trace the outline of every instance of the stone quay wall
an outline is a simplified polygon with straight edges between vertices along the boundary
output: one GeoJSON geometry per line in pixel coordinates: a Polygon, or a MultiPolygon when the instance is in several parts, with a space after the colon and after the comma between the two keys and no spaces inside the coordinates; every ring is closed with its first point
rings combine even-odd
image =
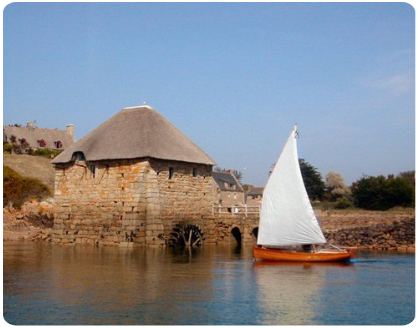
{"type": "Polygon", "coordinates": [[[213,200],[211,172],[211,166],[179,162],[159,161],[152,159],[127,160],[92,162],[80,161],[56,165],[54,220],[52,235],[52,242],[63,243],[106,245],[115,245],[132,242],[142,245],[163,245],[165,241],[158,236],[169,233],[176,222],[211,213],[213,200]]]}
{"type": "MultiPolygon", "coordinates": [[[[328,212],[316,211],[325,236],[328,242],[340,246],[354,247],[361,249],[369,249],[390,250],[411,251],[415,251],[415,214],[412,209],[406,213],[403,210],[398,213],[389,211],[385,212],[374,212],[357,210],[352,212],[342,211],[328,212]]],[[[205,244],[232,243],[238,243],[237,234],[238,232],[242,244],[256,244],[259,220],[258,216],[245,217],[241,215],[235,214],[230,215],[206,217],[192,222],[200,227],[204,231],[206,239],[205,244]]]]}
{"type": "Polygon", "coordinates": [[[415,250],[415,219],[411,218],[392,222],[389,224],[378,224],[365,227],[345,228],[327,231],[327,230],[323,232],[329,243],[334,244],[366,249],[397,250],[415,250]]]}
{"type": "Polygon", "coordinates": [[[237,214],[232,215],[214,216],[205,216],[191,220],[187,220],[180,223],[194,225],[198,227],[203,231],[205,239],[204,244],[214,245],[219,244],[256,244],[257,232],[259,220],[258,215],[249,216],[247,217],[237,214]]]}
{"type": "Polygon", "coordinates": [[[411,251],[415,249],[415,210],[411,208],[409,209],[394,209],[386,211],[347,210],[335,210],[327,211],[315,210],[316,214],[319,220],[325,236],[329,242],[337,245],[348,246],[366,249],[397,250],[407,250],[411,251]]]}

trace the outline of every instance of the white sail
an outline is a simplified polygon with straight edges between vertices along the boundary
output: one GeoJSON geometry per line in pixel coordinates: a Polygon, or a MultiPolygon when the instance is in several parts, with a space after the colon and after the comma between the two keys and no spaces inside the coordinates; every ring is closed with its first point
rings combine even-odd
{"type": "Polygon", "coordinates": [[[318,222],[312,207],[302,179],[297,151],[297,128],[295,126],[277,162],[265,188],[263,195],[257,243],[260,245],[271,246],[282,246],[306,244],[324,244],[326,241],[318,222]]]}

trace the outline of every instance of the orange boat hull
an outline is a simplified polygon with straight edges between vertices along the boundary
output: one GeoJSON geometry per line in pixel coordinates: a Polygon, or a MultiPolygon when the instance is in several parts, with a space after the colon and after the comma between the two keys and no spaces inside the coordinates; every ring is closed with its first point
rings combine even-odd
{"type": "Polygon", "coordinates": [[[334,251],[320,252],[305,252],[291,251],[275,249],[269,249],[258,247],[254,247],[253,250],[254,257],[256,260],[271,261],[303,262],[339,262],[348,261],[354,258],[354,251],[352,250],[334,251]]]}

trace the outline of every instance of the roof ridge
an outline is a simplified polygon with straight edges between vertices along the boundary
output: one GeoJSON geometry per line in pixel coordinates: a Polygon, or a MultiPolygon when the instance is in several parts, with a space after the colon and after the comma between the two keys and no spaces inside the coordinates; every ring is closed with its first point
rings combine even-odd
{"type": "Polygon", "coordinates": [[[129,110],[143,108],[154,110],[156,110],[153,107],[146,104],[142,104],[144,105],[130,106],[126,107],[121,110],[129,110]]]}

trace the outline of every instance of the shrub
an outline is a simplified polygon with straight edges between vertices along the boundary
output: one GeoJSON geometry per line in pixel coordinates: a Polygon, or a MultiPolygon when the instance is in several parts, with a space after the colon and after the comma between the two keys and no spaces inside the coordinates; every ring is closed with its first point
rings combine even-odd
{"type": "Polygon", "coordinates": [[[49,158],[53,158],[60,154],[63,151],[61,150],[54,150],[41,148],[33,151],[33,155],[36,156],[40,156],[49,158]]]}
{"type": "Polygon", "coordinates": [[[9,143],[3,143],[3,153],[6,154],[10,154],[12,153],[13,145],[9,143]]]}
{"type": "Polygon", "coordinates": [[[366,176],[352,184],[352,195],[355,205],[358,207],[371,210],[386,210],[398,206],[407,207],[414,206],[414,195],[415,191],[414,188],[408,180],[401,176],[395,177],[390,175],[387,179],[383,175],[375,177],[371,176],[366,176]]]}
{"type": "Polygon", "coordinates": [[[346,209],[352,206],[351,202],[346,198],[341,198],[335,203],[334,208],[337,209],[346,209]]]}
{"type": "Polygon", "coordinates": [[[50,196],[52,194],[49,188],[44,184],[40,181],[36,179],[22,176],[11,168],[7,166],[3,165],[3,207],[10,205],[14,207],[19,208],[26,201],[31,199],[35,199],[39,201],[44,198],[50,196]]]}

